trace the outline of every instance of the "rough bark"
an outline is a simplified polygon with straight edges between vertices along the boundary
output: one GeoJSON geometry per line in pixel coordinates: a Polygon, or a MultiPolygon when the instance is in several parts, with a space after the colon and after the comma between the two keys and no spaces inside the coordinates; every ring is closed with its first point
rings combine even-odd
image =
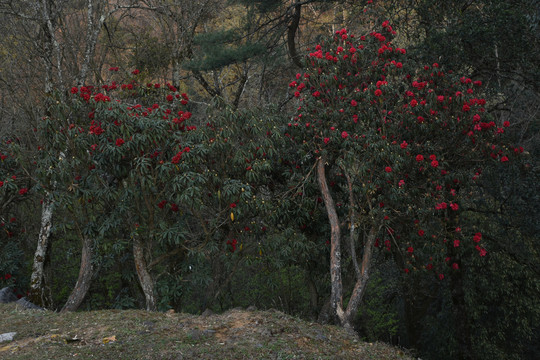
{"type": "Polygon", "coordinates": [[[338,215],[337,215],[335,203],[330,193],[326,177],[325,166],[325,161],[323,158],[319,158],[317,166],[317,175],[319,186],[326,209],[331,228],[330,270],[331,282],[331,292],[330,303],[332,308],[336,313],[342,325],[345,319],[344,315],[343,304],[341,268],[341,253],[340,246],[341,234],[338,215]]]}
{"type": "Polygon", "coordinates": [[[366,286],[369,279],[372,255],[375,239],[378,230],[374,225],[370,231],[364,244],[364,249],[359,277],[357,277],[355,285],[346,309],[344,317],[345,319],[345,323],[351,326],[352,322],[364,295],[366,286]]]}
{"type": "MultiPolygon", "coordinates": [[[[42,12],[44,27],[44,31],[47,33],[46,39],[51,43],[46,45],[50,46],[51,51],[54,50],[54,56],[56,63],[57,89],[58,87],[61,91],[63,95],[64,84],[62,66],[62,50],[56,36],[57,26],[56,27],[57,21],[54,6],[56,5],[53,1],[47,0],[42,0],[42,12]]],[[[52,61],[52,53],[47,55],[46,61],[52,61]]]]}
{"type": "Polygon", "coordinates": [[[298,54],[296,47],[295,39],[296,33],[299,27],[299,23],[301,18],[301,9],[302,5],[297,3],[294,7],[294,11],[292,15],[292,20],[288,27],[287,36],[287,43],[290,55],[292,60],[295,65],[301,68],[303,67],[298,54]]]}
{"type": "Polygon", "coordinates": [[[351,211],[351,234],[351,255],[355,257],[354,262],[356,278],[356,282],[346,309],[343,308],[343,288],[341,274],[341,252],[340,248],[341,236],[340,224],[334,201],[328,187],[325,170],[325,162],[323,158],[319,158],[317,166],[317,171],[319,186],[326,208],[331,228],[331,249],[330,260],[331,292],[330,303],[341,325],[345,328],[351,330],[353,329],[352,323],[364,294],[370,273],[373,248],[376,236],[379,229],[375,224],[373,224],[364,242],[364,247],[361,266],[359,266],[356,260],[356,254],[354,250],[354,205],[351,178],[347,176],[349,184],[349,192],[351,211]]]}
{"type": "Polygon", "coordinates": [[[156,311],[156,302],[154,290],[154,285],[153,280],[148,270],[147,263],[145,257],[143,244],[140,238],[137,235],[133,240],[133,253],[136,270],[142,290],[145,296],[146,308],[149,311],[156,311]]]}
{"type": "Polygon", "coordinates": [[[90,287],[92,275],[93,275],[93,253],[92,240],[84,236],[82,250],[80,270],[76,284],[64,306],[61,312],[70,311],[76,311],[83,301],[90,287]]]}
{"type": "Polygon", "coordinates": [[[43,202],[41,220],[41,226],[34,258],[30,283],[29,297],[31,302],[42,307],[47,307],[49,302],[46,295],[45,288],[45,266],[44,266],[50,243],[50,236],[52,224],[53,208],[54,202],[50,194],[47,192],[43,202]]]}
{"type": "Polygon", "coordinates": [[[97,23],[94,23],[94,5],[93,0],[87,0],[87,22],[86,45],[85,51],[78,78],[76,81],[77,85],[80,86],[84,85],[90,68],[90,64],[94,56],[97,42],[101,29],[106,18],[106,14],[102,12],[99,17],[97,23]]]}

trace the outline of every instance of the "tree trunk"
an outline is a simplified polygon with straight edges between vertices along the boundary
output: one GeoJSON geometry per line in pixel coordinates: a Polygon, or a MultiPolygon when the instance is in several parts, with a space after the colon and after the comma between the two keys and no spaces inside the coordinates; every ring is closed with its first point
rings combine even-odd
{"type": "Polygon", "coordinates": [[[33,303],[41,307],[45,308],[50,305],[45,292],[45,277],[44,266],[50,244],[49,242],[52,224],[53,209],[54,201],[50,193],[47,192],[43,201],[41,221],[41,225],[37,247],[35,252],[30,283],[29,300],[33,303]]]}
{"type": "Polygon", "coordinates": [[[80,270],[76,284],[61,312],[70,311],[76,311],[83,301],[89,289],[93,272],[93,255],[92,240],[84,236],[83,241],[80,270]]]}
{"type": "Polygon", "coordinates": [[[364,244],[364,249],[360,272],[360,276],[357,277],[355,285],[344,316],[346,323],[350,326],[356,314],[361,301],[364,295],[366,286],[370,275],[371,263],[373,249],[375,240],[378,230],[376,226],[372,226],[370,231],[364,244]]]}
{"type": "Polygon", "coordinates": [[[291,17],[291,22],[288,26],[287,37],[287,42],[289,53],[294,64],[302,69],[303,66],[300,57],[297,52],[295,40],[295,36],[298,29],[301,17],[301,9],[302,5],[299,4],[294,6],[294,12],[291,17]]]}
{"type": "Polygon", "coordinates": [[[154,291],[154,284],[148,269],[144,253],[144,247],[142,242],[138,236],[135,236],[133,240],[133,255],[137,273],[141,287],[145,296],[146,306],[147,311],[156,311],[156,303],[154,291]]]}
{"type": "Polygon", "coordinates": [[[330,193],[326,178],[325,167],[325,161],[323,158],[319,158],[317,168],[318,181],[323,200],[325,204],[331,228],[330,270],[331,282],[331,292],[330,303],[332,308],[336,313],[342,325],[345,319],[344,316],[343,305],[341,269],[341,258],[340,245],[341,235],[339,221],[334,201],[330,193]]]}
{"type": "MultiPolygon", "coordinates": [[[[364,242],[363,258],[360,269],[356,270],[356,282],[347,306],[346,310],[343,309],[343,288],[341,274],[341,257],[340,246],[341,234],[339,220],[334,202],[329,190],[326,178],[324,158],[319,158],[317,166],[318,182],[326,208],[331,228],[331,247],[330,260],[331,292],[330,303],[338,318],[341,325],[345,328],[351,330],[353,329],[352,323],[364,294],[368,279],[370,274],[372,253],[375,240],[379,227],[373,224],[367,237],[364,242]]],[[[352,202],[352,186],[350,186],[351,207],[355,205],[352,202]]],[[[354,241],[354,235],[352,231],[351,236],[351,242],[354,241]]],[[[351,219],[351,227],[354,226],[354,219],[351,219]]],[[[355,259],[355,268],[358,267],[355,259]]],[[[347,178],[350,184],[350,178],[347,178]]]]}

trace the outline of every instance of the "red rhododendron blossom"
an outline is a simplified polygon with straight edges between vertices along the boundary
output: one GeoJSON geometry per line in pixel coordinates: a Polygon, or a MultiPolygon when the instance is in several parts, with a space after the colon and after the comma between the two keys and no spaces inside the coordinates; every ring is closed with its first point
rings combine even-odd
{"type": "Polygon", "coordinates": [[[510,122],[508,121],[504,121],[503,126],[505,127],[509,127],[510,126],[510,122]]]}
{"type": "Polygon", "coordinates": [[[331,138],[325,137],[323,140],[324,143],[327,144],[329,143],[330,139],[331,138]]]}
{"type": "Polygon", "coordinates": [[[433,160],[431,163],[432,168],[433,167],[437,167],[439,166],[439,162],[437,160],[433,160]]]}
{"type": "Polygon", "coordinates": [[[380,96],[382,95],[382,91],[380,89],[376,89],[378,90],[375,90],[374,95],[376,96],[380,96]]]}
{"type": "Polygon", "coordinates": [[[509,160],[507,156],[502,156],[504,157],[501,157],[500,161],[503,162],[508,162],[509,160]]]}
{"type": "Polygon", "coordinates": [[[166,96],[167,101],[172,102],[174,98],[173,95],[170,94],[166,96]]]}
{"type": "Polygon", "coordinates": [[[132,71],[133,76],[134,75],[137,75],[141,72],[137,69],[136,69],[132,71]]]}
{"type": "Polygon", "coordinates": [[[486,256],[487,252],[485,249],[480,247],[481,246],[476,245],[475,247],[477,251],[478,251],[480,256],[482,257],[486,256]]]}
{"type": "Polygon", "coordinates": [[[451,202],[450,207],[453,211],[457,211],[459,208],[458,204],[454,203],[452,203],[451,202]]]}
{"type": "Polygon", "coordinates": [[[230,206],[230,208],[236,208],[237,204],[236,206],[236,203],[231,203],[230,206]]]}
{"type": "Polygon", "coordinates": [[[442,202],[438,204],[435,207],[436,210],[442,210],[447,208],[447,204],[446,202],[442,202]]]}
{"type": "Polygon", "coordinates": [[[357,102],[355,100],[351,100],[351,106],[357,106],[357,102]]]}
{"type": "Polygon", "coordinates": [[[473,240],[476,243],[480,242],[482,238],[482,234],[479,232],[478,232],[474,235],[473,240]]]}
{"type": "Polygon", "coordinates": [[[423,155],[420,154],[416,156],[416,161],[419,162],[423,161],[424,159],[423,155]]]}
{"type": "Polygon", "coordinates": [[[460,240],[456,239],[453,241],[453,246],[455,247],[459,247],[460,245],[460,240]]]}
{"type": "Polygon", "coordinates": [[[77,94],[78,90],[78,88],[76,87],[72,87],[71,89],[71,93],[73,94],[77,94]]]}
{"type": "Polygon", "coordinates": [[[453,263],[452,265],[452,269],[457,270],[459,269],[459,265],[457,263],[453,263]]]}
{"type": "Polygon", "coordinates": [[[386,168],[385,166],[385,172],[389,173],[392,172],[392,168],[387,166],[386,168]]]}
{"type": "Polygon", "coordinates": [[[118,138],[116,141],[116,146],[122,146],[125,142],[122,138],[118,138]]]}
{"type": "Polygon", "coordinates": [[[408,247],[407,250],[408,253],[411,254],[415,251],[414,250],[413,247],[408,247]]]}
{"type": "Polygon", "coordinates": [[[26,188],[22,188],[19,190],[19,194],[22,195],[26,194],[28,191],[28,189],[26,188]]]}
{"type": "Polygon", "coordinates": [[[401,187],[405,184],[405,181],[402,179],[401,179],[398,184],[400,188],[401,187]]]}
{"type": "Polygon", "coordinates": [[[176,212],[178,212],[179,209],[177,204],[173,203],[170,205],[171,211],[176,212]]]}
{"type": "Polygon", "coordinates": [[[420,236],[424,236],[425,232],[425,231],[421,229],[419,230],[418,231],[418,235],[420,236]]]}
{"type": "Polygon", "coordinates": [[[174,164],[178,164],[181,159],[183,153],[184,152],[180,151],[171,159],[171,163],[174,164]]]}
{"type": "Polygon", "coordinates": [[[442,273],[438,275],[439,280],[443,280],[444,278],[444,273],[443,275],[442,273]]]}
{"type": "Polygon", "coordinates": [[[166,200],[162,200],[157,206],[162,209],[164,208],[167,203],[167,201],[166,200]]]}
{"type": "Polygon", "coordinates": [[[4,182],[2,181],[0,181],[0,186],[1,188],[4,184],[4,182]]]}
{"type": "Polygon", "coordinates": [[[344,140],[345,139],[350,135],[345,131],[344,130],[341,134],[341,136],[344,140]]]}
{"type": "Polygon", "coordinates": [[[408,145],[409,144],[405,141],[403,141],[400,145],[400,146],[402,149],[406,149],[408,145]]]}

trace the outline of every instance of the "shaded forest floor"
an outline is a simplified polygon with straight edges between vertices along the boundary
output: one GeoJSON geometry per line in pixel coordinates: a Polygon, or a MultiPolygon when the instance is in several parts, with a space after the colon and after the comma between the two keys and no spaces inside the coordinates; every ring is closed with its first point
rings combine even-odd
{"type": "Polygon", "coordinates": [[[35,310],[23,310],[15,304],[0,304],[0,334],[16,332],[14,340],[0,343],[0,359],[183,359],[413,359],[403,351],[382,343],[366,343],[338,327],[307,322],[276,311],[255,311],[233,310],[224,313],[198,316],[186,314],[149,312],[141,310],[110,310],[68,313],[59,313],[35,310]]]}

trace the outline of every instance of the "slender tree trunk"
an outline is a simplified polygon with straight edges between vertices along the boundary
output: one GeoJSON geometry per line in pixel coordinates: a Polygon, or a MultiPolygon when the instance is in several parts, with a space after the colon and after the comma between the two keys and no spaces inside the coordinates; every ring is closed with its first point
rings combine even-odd
{"type": "MultiPolygon", "coordinates": [[[[339,220],[334,202],[329,190],[326,178],[324,158],[319,158],[317,166],[317,172],[319,185],[326,208],[331,228],[331,243],[330,264],[331,286],[331,294],[330,303],[332,308],[335,312],[342,326],[349,330],[353,329],[352,323],[364,294],[370,273],[373,248],[375,240],[379,227],[373,224],[365,240],[361,265],[359,267],[355,258],[354,259],[356,282],[346,309],[343,308],[343,288],[341,274],[341,252],[340,247],[341,233],[339,220]]],[[[347,176],[349,183],[350,207],[354,206],[352,190],[352,185],[349,177],[347,176]]],[[[354,232],[354,219],[351,219],[351,242],[353,242],[355,237],[354,232]]],[[[351,251],[354,257],[355,252],[351,251]]]]}
{"type": "Polygon", "coordinates": [[[346,323],[350,325],[354,319],[361,301],[364,295],[366,286],[370,275],[372,254],[376,235],[378,231],[377,227],[373,226],[372,227],[364,243],[364,249],[360,272],[360,276],[357,277],[355,285],[344,316],[346,323]]]}
{"type": "Polygon", "coordinates": [[[296,47],[295,39],[296,33],[299,28],[299,25],[301,17],[301,9],[302,5],[295,5],[293,15],[292,13],[290,25],[288,25],[287,38],[287,42],[289,53],[294,64],[302,69],[303,66],[301,61],[301,57],[298,54],[296,47]]]}
{"type": "Polygon", "coordinates": [[[83,301],[90,287],[92,275],[93,275],[93,254],[92,239],[84,236],[83,240],[81,260],[80,270],[76,284],[61,312],[70,311],[76,311],[83,301]]]}
{"type": "Polygon", "coordinates": [[[133,240],[133,255],[137,273],[141,287],[145,296],[146,306],[147,311],[156,311],[156,301],[154,291],[154,285],[153,280],[148,270],[147,263],[144,254],[144,247],[142,242],[138,236],[135,236],[133,240]]]}
{"type": "Polygon", "coordinates": [[[332,308],[336,313],[343,326],[344,318],[342,287],[341,266],[341,253],[340,246],[341,234],[338,215],[337,214],[334,201],[330,193],[326,177],[325,168],[325,161],[322,157],[318,159],[317,170],[318,180],[319,186],[326,209],[331,228],[330,270],[331,284],[331,292],[330,303],[332,308]]]}
{"type": "Polygon", "coordinates": [[[33,263],[30,285],[29,296],[30,301],[37,305],[45,308],[50,305],[45,292],[45,275],[44,266],[50,244],[50,236],[52,224],[53,209],[54,201],[49,193],[47,192],[43,201],[41,221],[41,226],[33,263]]]}
{"type": "MultiPolygon", "coordinates": [[[[45,308],[51,304],[45,292],[46,285],[45,276],[45,264],[49,253],[50,239],[52,224],[54,201],[50,192],[46,190],[42,206],[41,224],[38,241],[34,257],[30,284],[29,297],[30,301],[39,306],[45,308]]],[[[44,50],[43,59],[45,66],[45,79],[44,90],[46,95],[51,94],[54,88],[53,73],[53,54],[56,54],[58,82],[62,85],[62,74],[60,64],[60,48],[57,40],[55,36],[55,18],[51,18],[51,8],[54,4],[47,0],[42,0],[41,5],[42,9],[41,28],[43,32],[43,46],[44,50]]],[[[45,115],[50,116],[49,105],[50,100],[46,99],[45,115]]]]}

